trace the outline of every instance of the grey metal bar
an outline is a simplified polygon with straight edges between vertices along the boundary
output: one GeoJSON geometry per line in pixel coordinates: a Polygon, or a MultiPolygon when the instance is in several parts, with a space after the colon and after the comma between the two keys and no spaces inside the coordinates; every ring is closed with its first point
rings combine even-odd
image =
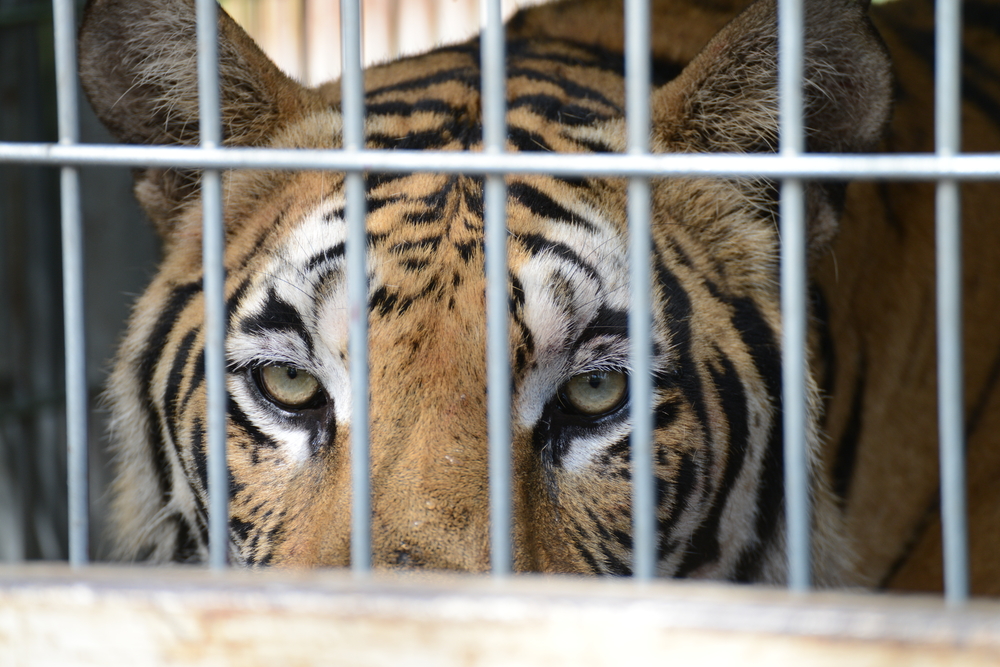
{"type": "Polygon", "coordinates": [[[806,268],[804,210],[804,193],[801,179],[790,179],[783,182],[781,189],[781,299],[783,318],[783,388],[784,476],[786,507],[788,563],[788,585],[792,591],[806,592],[810,585],[810,506],[806,430],[807,426],[806,405],[806,294],[806,268]]]}
{"type": "MultiPolygon", "coordinates": [[[[628,217],[631,309],[629,313],[630,363],[629,387],[631,399],[631,467],[632,471],[633,575],[638,582],[647,581],[655,577],[657,564],[657,508],[653,464],[653,440],[651,357],[652,352],[651,259],[651,188],[648,178],[638,176],[630,179],[628,194],[628,217]]],[[[640,156],[649,152],[651,55],[650,50],[650,13],[648,0],[625,0],[626,70],[626,104],[629,156],[640,156]]]]}
{"type": "Polygon", "coordinates": [[[53,16],[57,95],[57,113],[59,140],[61,145],[70,145],[79,143],[77,84],[77,63],[75,45],[75,28],[74,5],[73,0],[53,0],[53,16]]]}
{"type": "MultiPolygon", "coordinates": [[[[493,174],[486,177],[484,187],[485,256],[487,284],[487,363],[491,563],[493,577],[503,578],[511,574],[513,563],[512,545],[511,466],[511,399],[508,315],[508,268],[505,183],[503,174],[493,174]]],[[[480,4],[482,92],[484,154],[494,158],[504,152],[506,137],[505,43],[500,0],[482,0],[480,4]]]]}
{"type": "MultiPolygon", "coordinates": [[[[206,169],[202,175],[201,188],[203,219],[203,284],[205,308],[205,375],[207,410],[207,428],[209,557],[210,568],[217,570],[224,569],[228,564],[229,538],[229,488],[226,446],[226,407],[225,342],[226,326],[224,244],[221,174],[217,169],[206,169]]],[[[215,0],[196,0],[200,136],[200,148],[211,149],[219,147],[222,138],[218,68],[217,11],[215,0]]]]}
{"type": "MultiPolygon", "coordinates": [[[[936,259],[938,363],[938,397],[941,473],[941,510],[942,516],[945,598],[951,604],[963,604],[969,597],[967,526],[965,488],[964,398],[963,393],[961,220],[959,184],[954,180],[945,179],[938,182],[936,205],[936,259]]],[[[938,0],[936,7],[935,117],[936,151],[939,156],[950,157],[961,151],[961,101],[960,96],[961,66],[961,0],[938,0]]]]}
{"type": "MultiPolygon", "coordinates": [[[[784,440],[784,474],[788,560],[788,585],[791,591],[808,591],[810,584],[810,509],[806,427],[806,292],[807,287],[805,209],[803,182],[799,179],[787,179],[782,182],[780,208],[781,254],[781,301],[783,326],[782,405],[784,440]]],[[[801,0],[778,0],[780,132],[779,156],[794,157],[804,151],[803,86],[804,18],[801,0]]]]}
{"type": "Polygon", "coordinates": [[[494,156],[482,153],[430,151],[331,151],[296,149],[240,148],[207,149],[191,147],[84,144],[71,145],[0,142],[0,162],[10,163],[82,166],[175,167],[198,169],[254,168],[258,169],[489,174],[549,174],[567,176],[707,176],[824,179],[910,180],[925,181],[942,179],[989,181],[1000,180],[1000,158],[995,154],[963,154],[948,158],[931,154],[808,154],[792,157],[770,154],[662,154],[638,156],[623,154],[595,154],[582,161],[579,155],[550,153],[506,153],[494,156]]]}
{"type": "MultiPolygon", "coordinates": [[[[351,567],[355,574],[365,576],[371,570],[371,512],[369,424],[368,311],[368,282],[366,266],[367,236],[364,174],[358,170],[345,175],[346,214],[348,231],[347,256],[347,272],[349,307],[349,350],[352,393],[351,455],[352,495],[351,567]]],[[[342,144],[345,156],[364,149],[364,87],[362,70],[361,17],[360,0],[341,0],[342,74],[341,85],[343,135],[342,144]]]]}
{"type": "MultiPolygon", "coordinates": [[[[88,432],[84,290],[84,268],[79,176],[76,167],[65,166],[60,172],[65,356],[66,370],[67,454],[69,514],[69,560],[74,567],[86,565],[89,559],[89,507],[88,432]]],[[[79,142],[74,9],[72,0],[53,0],[53,7],[58,113],[59,144],[70,145],[79,142]]]]}

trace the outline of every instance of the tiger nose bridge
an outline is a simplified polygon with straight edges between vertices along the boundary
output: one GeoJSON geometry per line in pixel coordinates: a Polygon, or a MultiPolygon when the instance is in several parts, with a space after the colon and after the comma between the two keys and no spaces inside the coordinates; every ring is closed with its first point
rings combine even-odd
{"type": "Polygon", "coordinates": [[[373,561],[377,566],[482,571],[489,569],[489,527],[488,456],[486,436],[485,391],[481,386],[475,391],[465,383],[450,384],[451,389],[437,396],[425,396],[414,416],[412,403],[407,410],[397,404],[393,410],[374,414],[407,415],[373,423],[372,436],[373,477],[373,561]]]}

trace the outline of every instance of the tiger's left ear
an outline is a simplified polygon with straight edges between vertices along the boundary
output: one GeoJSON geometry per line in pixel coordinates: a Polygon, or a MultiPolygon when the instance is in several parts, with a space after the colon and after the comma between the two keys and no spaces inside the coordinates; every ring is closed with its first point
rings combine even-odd
{"type": "MultiPolygon", "coordinates": [[[[655,92],[652,102],[654,152],[770,152],[778,149],[777,20],[775,0],[759,0],[726,26],[685,69],[681,75],[655,92]]],[[[805,0],[804,102],[807,151],[812,152],[860,152],[872,150],[882,135],[890,115],[892,78],[887,51],[867,16],[867,2],[860,0],[805,0]]],[[[836,231],[842,206],[844,185],[836,183],[812,183],[807,186],[810,246],[815,247],[827,243],[836,231]]]]}
{"type": "MultiPolygon", "coordinates": [[[[88,0],[79,37],[79,59],[82,85],[97,115],[119,141],[138,144],[195,145],[199,140],[196,13],[193,0],[88,0]]],[[[224,145],[229,146],[263,146],[280,127],[297,118],[326,106],[319,97],[297,84],[279,70],[240,27],[220,7],[218,15],[220,106],[224,145]]],[[[178,212],[198,200],[199,174],[183,169],[146,168],[135,171],[135,193],[164,239],[169,240],[175,232],[174,225],[178,212]]]]}

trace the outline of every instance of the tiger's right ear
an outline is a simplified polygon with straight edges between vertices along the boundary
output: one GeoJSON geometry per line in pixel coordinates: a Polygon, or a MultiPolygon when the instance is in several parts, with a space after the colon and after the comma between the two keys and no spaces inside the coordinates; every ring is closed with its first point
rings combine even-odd
{"type": "MultiPolygon", "coordinates": [[[[86,7],[79,37],[79,60],[83,87],[97,115],[117,139],[125,143],[195,145],[199,139],[196,28],[194,0],[90,0],[86,7]]],[[[322,105],[316,96],[281,72],[238,25],[220,8],[218,12],[219,62],[223,140],[226,146],[261,146],[278,127],[322,105]]],[[[138,199],[163,235],[169,233],[170,221],[180,209],[197,198],[199,181],[195,172],[171,169],[150,168],[137,170],[135,188],[138,199]]]]}
{"type": "MultiPolygon", "coordinates": [[[[778,147],[778,49],[777,9],[775,0],[758,0],[715,36],[677,78],[653,93],[654,150],[662,152],[708,151],[743,153],[776,151],[778,147]]],[[[803,92],[807,151],[812,152],[863,152],[873,149],[887,127],[891,106],[892,74],[885,46],[867,17],[867,0],[804,0],[804,73],[803,92]]],[[[822,247],[836,232],[844,196],[844,184],[827,182],[807,185],[810,247],[822,247]]]]}

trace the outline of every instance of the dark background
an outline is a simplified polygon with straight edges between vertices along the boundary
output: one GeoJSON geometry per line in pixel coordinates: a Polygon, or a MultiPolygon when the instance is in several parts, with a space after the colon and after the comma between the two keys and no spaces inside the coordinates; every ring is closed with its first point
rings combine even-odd
{"type": "MultiPolygon", "coordinates": [[[[0,562],[28,559],[63,559],[67,557],[66,453],[64,415],[62,288],[58,168],[0,163],[0,562]]],[[[92,409],[90,417],[92,556],[99,558],[106,554],[103,532],[108,477],[104,411],[99,409],[99,395],[131,303],[154,273],[158,243],[131,195],[131,176],[127,168],[85,168],[81,170],[82,209],[84,222],[88,376],[92,409]]],[[[0,141],[53,142],[57,140],[54,62],[50,2],[46,0],[0,0],[0,141]]],[[[108,143],[112,141],[80,95],[80,129],[82,142],[108,143]]],[[[78,21],[83,3],[75,11],[78,21]]]]}

